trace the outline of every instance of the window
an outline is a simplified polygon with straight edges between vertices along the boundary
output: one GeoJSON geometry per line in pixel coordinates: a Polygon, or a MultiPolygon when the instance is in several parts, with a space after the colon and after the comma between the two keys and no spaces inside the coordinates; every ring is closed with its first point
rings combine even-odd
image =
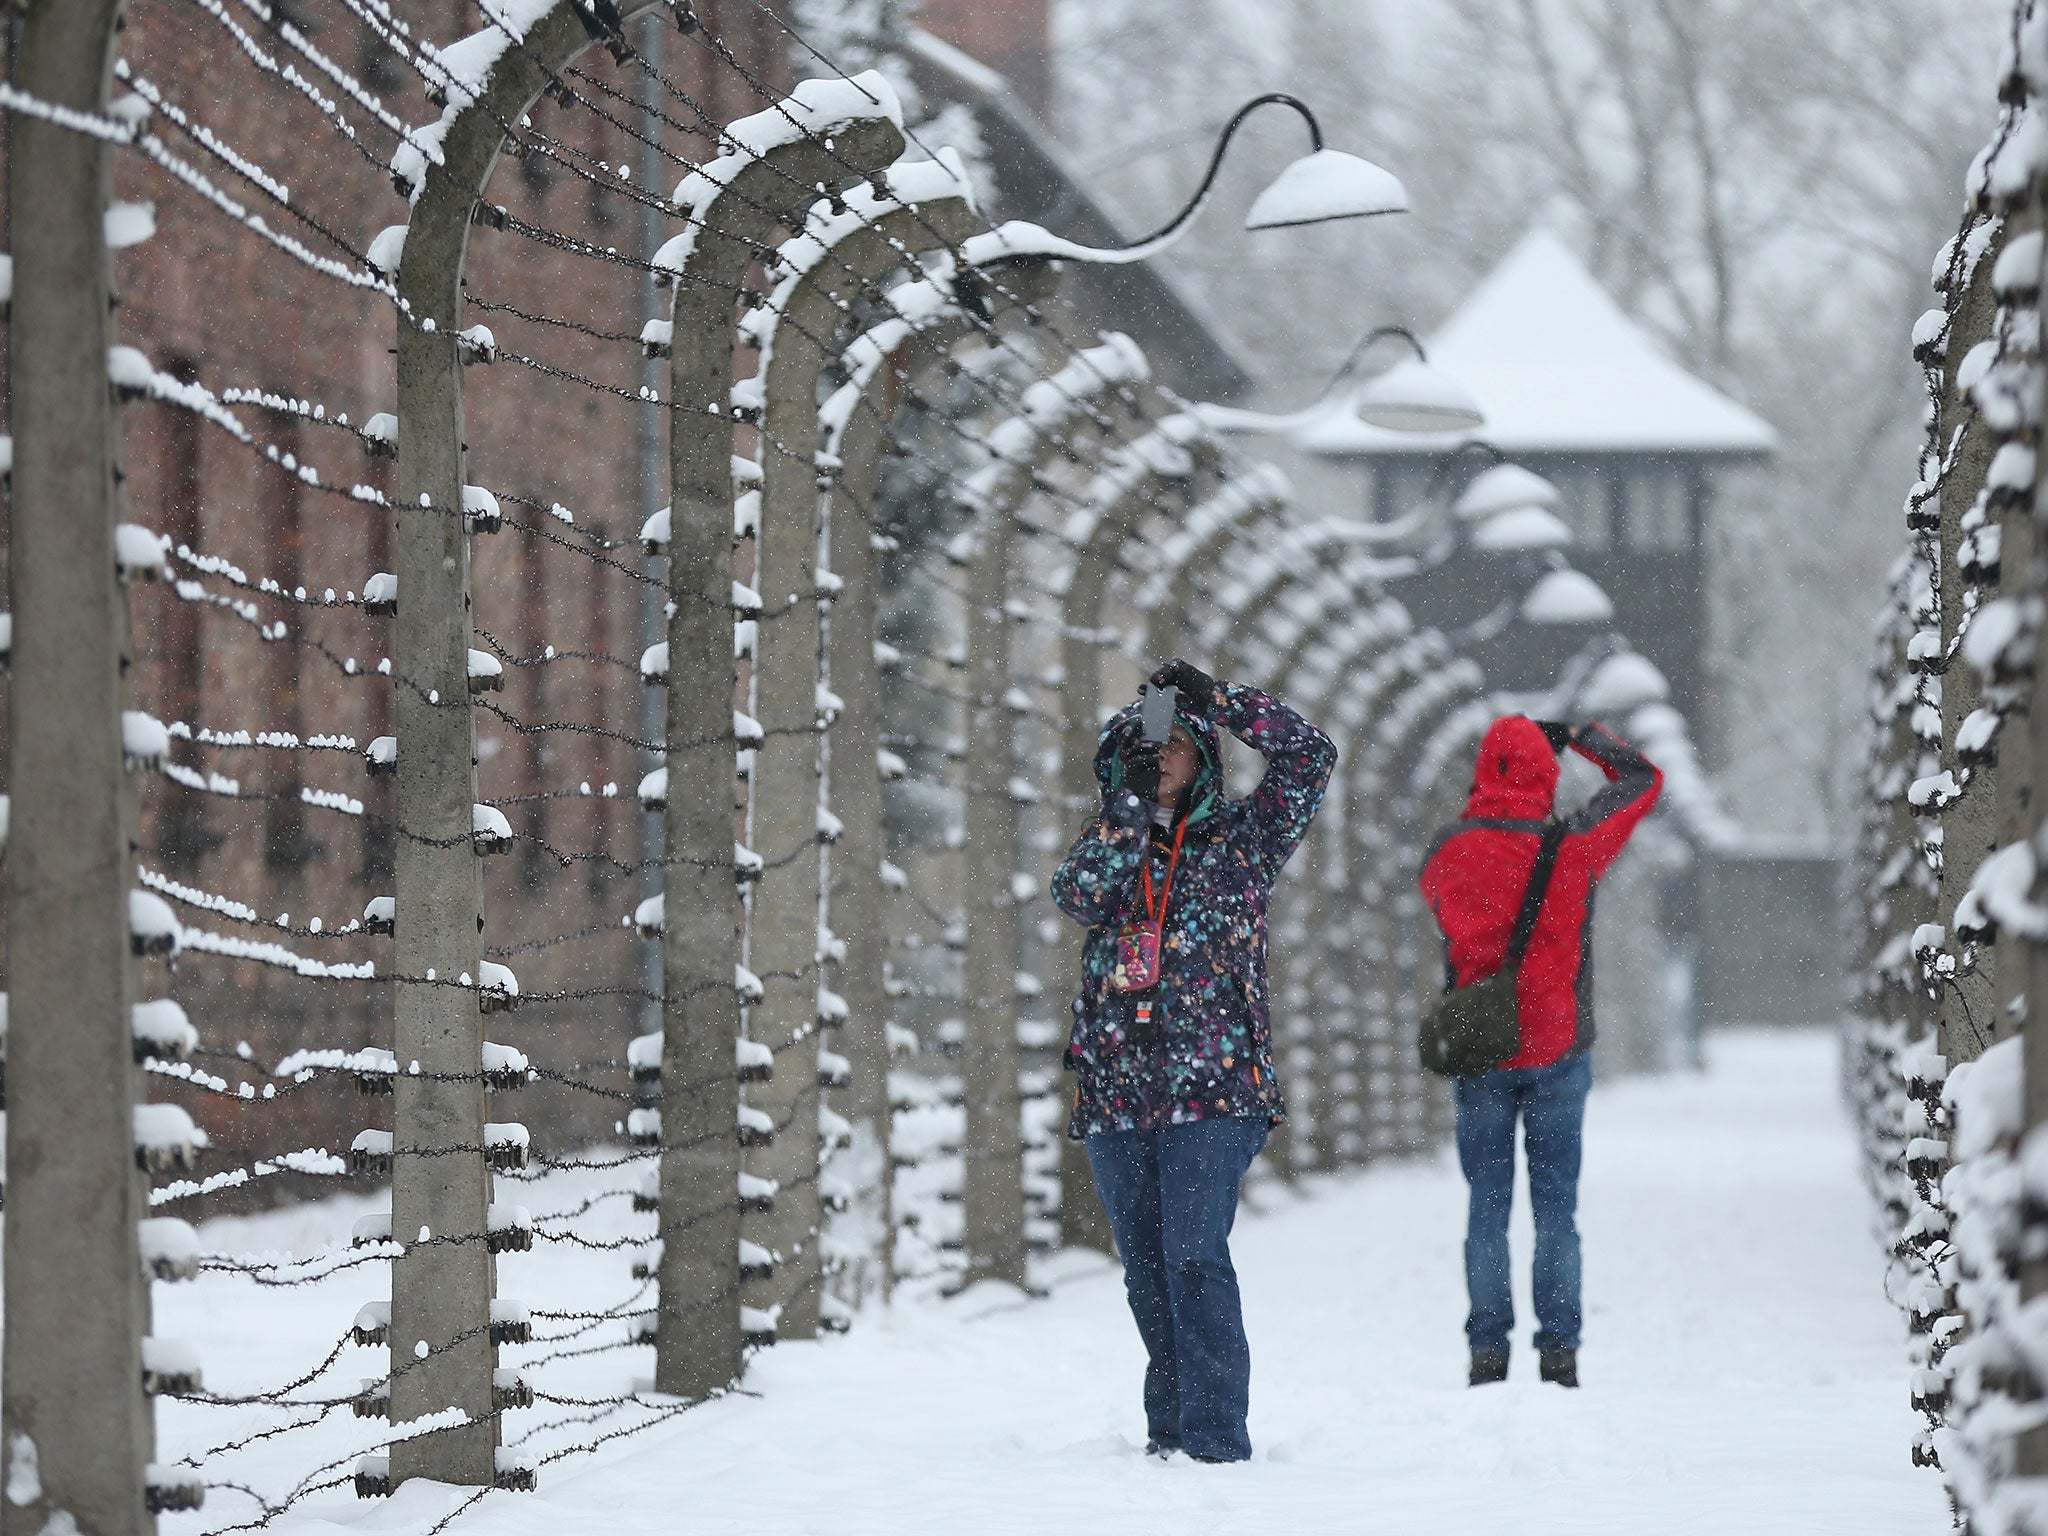
{"type": "Polygon", "coordinates": [[[1691,510],[1692,478],[1679,463],[1666,461],[1631,469],[1625,475],[1625,524],[1628,547],[1641,551],[1681,552],[1692,547],[1691,510]]]}
{"type": "Polygon", "coordinates": [[[1583,464],[1540,466],[1537,471],[1553,483],[1560,492],[1559,515],[1573,531],[1578,548],[1588,551],[1606,550],[1611,542],[1610,478],[1598,470],[1583,464]]]}

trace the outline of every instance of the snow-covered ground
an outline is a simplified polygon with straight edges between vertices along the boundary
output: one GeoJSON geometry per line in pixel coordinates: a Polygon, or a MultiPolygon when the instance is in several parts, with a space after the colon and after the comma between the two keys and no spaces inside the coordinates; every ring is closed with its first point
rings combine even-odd
{"type": "MultiPolygon", "coordinates": [[[[1254,1352],[1252,1463],[1229,1468],[1146,1460],[1137,1394],[1142,1355],[1107,1264],[1072,1255],[1054,1265],[1052,1298],[1033,1302],[986,1287],[950,1303],[920,1302],[862,1318],[850,1337],[769,1351],[738,1395],[542,1471],[538,1494],[491,1493],[451,1528],[499,1536],[558,1536],[565,1531],[831,1536],[1007,1533],[1367,1532],[1763,1536],[1932,1536],[1948,1527],[1938,1476],[1908,1466],[1911,1429],[1900,1321],[1886,1301],[1827,1034],[1733,1033],[1714,1040],[1706,1076],[1624,1081],[1595,1091],[1582,1200],[1589,1319],[1578,1394],[1536,1383],[1525,1291],[1513,1381],[1477,1392],[1463,1387],[1462,1184],[1449,1157],[1316,1184],[1242,1220],[1236,1242],[1254,1352]]],[[[323,1355],[356,1302],[332,1293],[307,1317],[303,1299],[338,1286],[260,1294],[226,1280],[160,1290],[160,1330],[198,1340],[215,1390],[323,1355]],[[277,1329],[296,1311],[307,1348],[279,1349],[277,1329]]],[[[458,1491],[413,1483],[389,1501],[359,1503],[344,1489],[312,1496],[276,1527],[421,1532],[452,1510],[458,1491]]],[[[304,1213],[237,1222],[231,1246],[307,1246],[324,1218],[304,1213]]],[[[164,1521],[173,1536],[230,1523],[233,1497],[221,1492],[205,1512],[164,1521]]],[[[340,1419],[321,1429],[338,1452],[374,1441],[377,1422],[340,1419]]],[[[586,1276],[625,1298],[622,1255],[594,1253],[586,1276]]],[[[166,1405],[167,1453],[190,1448],[188,1408],[166,1405]]],[[[591,1368],[590,1386],[645,1365],[629,1350],[591,1368]]],[[[540,1256],[508,1259],[505,1294],[540,1256]]],[[[1517,1263],[1526,1272],[1526,1216],[1517,1220],[1517,1263]]],[[[324,1217],[343,1232],[360,1203],[324,1217]]]]}

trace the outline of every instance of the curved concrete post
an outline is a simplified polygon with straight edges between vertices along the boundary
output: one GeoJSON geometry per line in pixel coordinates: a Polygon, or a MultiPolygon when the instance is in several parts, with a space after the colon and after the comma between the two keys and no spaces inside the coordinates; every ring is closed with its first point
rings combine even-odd
{"type": "MultiPolygon", "coordinates": [[[[964,1121],[964,1286],[980,1278],[999,1278],[1023,1288],[1027,1282],[1018,1004],[1020,832],[1019,794],[1036,795],[1036,785],[1019,784],[1017,712],[1012,706],[1011,564],[1017,512],[1064,444],[1064,434],[1079,413],[1103,393],[1141,381],[1148,371],[1142,355],[1126,337],[1115,335],[1074,355],[1056,372],[1026,389],[1019,413],[995,427],[985,439],[991,462],[970,478],[961,496],[976,521],[954,552],[970,573],[966,635],[969,705],[963,778],[967,795],[965,1000],[968,1023],[963,1060],[964,1121]]],[[[1078,1186],[1062,1181],[1062,1211],[1089,1206],[1078,1186]]]]}
{"type": "Polygon", "coordinates": [[[1131,637],[1135,647],[1163,660],[1188,653],[1194,636],[1187,615],[1197,592],[1223,556],[1247,537],[1247,531],[1284,516],[1291,508],[1292,487],[1277,465],[1260,462],[1228,478],[1216,493],[1190,511],[1184,524],[1166,539],[1153,572],[1141,585],[1133,605],[1143,617],[1143,626],[1131,637]]]}
{"type": "Polygon", "coordinates": [[[1368,954],[1370,998],[1383,997],[1395,1091],[1391,1116],[1404,1133],[1395,1139],[1399,1151],[1425,1150],[1441,1126],[1443,1097],[1439,1082],[1422,1074],[1411,1043],[1437,942],[1415,883],[1419,873],[1418,831],[1404,814],[1391,779],[1411,742],[1447,713],[1480,695],[1484,677],[1469,659],[1454,656],[1441,636],[1426,630],[1392,656],[1396,665],[1378,693],[1386,702],[1377,709],[1365,751],[1359,754],[1346,792],[1357,812],[1352,827],[1353,864],[1362,873],[1357,905],[1361,920],[1377,927],[1379,945],[1391,944],[1391,952],[1368,954]]]}
{"type": "MultiPolygon", "coordinates": [[[[842,827],[827,870],[834,931],[846,947],[836,986],[848,1005],[841,1038],[850,1078],[845,1106],[857,1136],[870,1135],[881,1162],[872,1185],[851,1191],[853,1201],[868,1208],[855,1226],[882,1233],[877,1276],[871,1281],[851,1275],[847,1299],[892,1287],[894,1226],[891,1194],[888,1003],[885,981],[887,891],[880,876],[886,854],[879,766],[881,685],[876,660],[877,572],[871,511],[879,495],[888,412],[873,396],[904,372],[914,378],[988,322],[971,317],[952,303],[941,280],[930,278],[903,285],[887,297],[899,314],[865,333],[845,353],[849,379],[822,407],[817,465],[829,532],[830,568],[845,585],[835,601],[826,649],[833,689],[846,705],[833,734],[832,808],[842,827]]],[[[1009,273],[1008,292],[1034,308],[1052,295],[1055,273],[1049,265],[1035,264],[1009,273]]]]}
{"type": "MultiPolygon", "coordinates": [[[[389,1465],[393,1484],[415,1477],[475,1486],[495,1482],[499,1421],[492,1392],[496,1353],[488,1324],[496,1268],[485,1238],[493,1177],[485,1159],[486,1096],[482,1076],[482,886],[473,834],[476,751],[466,663],[472,636],[469,546],[464,506],[463,277],[473,211],[501,156],[504,122],[518,122],[546,85],[593,41],[571,6],[559,4],[531,24],[517,47],[502,26],[487,27],[471,41],[498,52],[476,94],[452,96],[437,127],[440,157],[432,162],[409,142],[393,162],[415,199],[397,266],[398,503],[395,721],[400,747],[396,787],[395,1054],[421,1070],[398,1075],[393,1108],[392,1217],[396,1233],[433,1232],[437,1242],[414,1244],[393,1264],[391,1417],[394,1423],[457,1407],[473,1422],[394,1444],[389,1465]]],[[[628,19],[654,7],[654,0],[622,6],[628,19]]]]}
{"type": "MultiPolygon", "coordinates": [[[[137,986],[129,917],[138,818],[121,751],[130,659],[126,597],[116,579],[118,445],[107,363],[112,339],[112,268],[103,225],[112,183],[107,140],[18,112],[10,117],[9,202],[15,284],[9,343],[10,403],[15,447],[9,539],[14,635],[8,705],[13,837],[7,851],[10,1015],[4,1425],[11,1473],[0,1525],[9,1536],[76,1528],[100,1536],[138,1536],[155,1528],[145,1497],[145,1466],[153,1459],[153,1406],[142,1393],[139,1342],[151,1333],[148,1286],[140,1267],[137,1222],[148,1214],[146,1182],[136,1163],[132,1010],[137,986]],[[36,1472],[20,1480],[25,1444],[36,1472]]],[[[36,99],[98,117],[107,105],[119,0],[35,0],[20,19],[12,82],[36,99]]]]}
{"type": "Polygon", "coordinates": [[[1019,954],[1018,903],[1012,886],[1018,867],[1017,733],[1008,695],[1011,690],[1011,621],[1004,608],[1010,593],[1015,485],[999,474],[990,496],[978,499],[973,527],[954,552],[968,569],[966,751],[961,765],[966,804],[966,843],[962,903],[967,932],[963,1006],[963,1267],[960,1288],[987,1277],[1027,1287],[1016,984],[1019,954]]]}
{"type": "MultiPolygon", "coordinates": [[[[746,273],[778,225],[797,226],[810,203],[847,180],[891,163],[901,153],[900,110],[888,84],[870,72],[851,82],[807,81],[783,104],[728,126],[728,151],[682,181],[675,195],[694,225],[665,246],[656,261],[676,274],[671,329],[671,493],[664,853],[661,1241],[656,1386],[664,1392],[699,1398],[737,1378],[745,1340],[772,1342],[790,1273],[744,1278],[739,1259],[743,1206],[756,1220],[754,1240],[798,1269],[815,1264],[818,1201],[815,1162],[791,1188],[769,1190],[742,1169],[733,1050],[741,1028],[734,979],[741,962],[734,845],[733,318],[746,273]],[[741,1317],[742,1295],[760,1315],[741,1317]]],[[[778,852],[795,824],[793,861],[815,881],[817,823],[814,735],[815,681],[803,685],[794,736],[774,736],[759,749],[750,801],[778,852]]],[[[800,959],[758,1005],[748,1032],[758,1044],[811,1033],[817,1011],[812,969],[817,935],[814,906],[802,928],[800,959]]],[[[816,1124],[788,1122],[787,1106],[816,1101],[815,1061],[780,1060],[761,1092],[762,1106],[795,1145],[815,1146],[816,1124]]],[[[787,1316],[796,1337],[816,1332],[815,1284],[787,1316]]],[[[769,694],[781,708],[785,682],[775,678],[769,694]]]]}
{"type": "Polygon", "coordinates": [[[1081,497],[1082,507],[1069,516],[1061,537],[1075,552],[1063,589],[1062,690],[1062,790],[1072,804],[1092,809],[1100,799],[1093,768],[1102,712],[1099,664],[1106,643],[1099,629],[1103,597],[1123,543],[1139,534],[1159,486],[1189,481],[1219,450],[1204,424],[1190,412],[1163,417],[1148,433],[1119,448],[1081,497]]]}
{"type": "Polygon", "coordinates": [[[1282,1025],[1290,1039],[1308,1050],[1313,1109],[1305,1137],[1287,1147],[1300,1167],[1331,1168],[1338,1162],[1339,1110],[1356,1098],[1360,1055],[1371,1029],[1360,1008],[1357,961],[1343,937],[1353,926],[1354,883],[1345,835],[1353,810],[1343,790],[1355,751],[1355,720],[1331,706],[1331,697],[1365,665],[1405,639],[1412,630],[1406,612],[1368,577],[1346,582],[1342,572],[1318,572],[1312,592],[1327,610],[1353,614],[1349,627],[1327,638],[1315,623],[1299,623],[1301,642],[1288,645],[1270,673],[1255,665],[1248,674],[1263,686],[1284,689],[1287,698],[1325,728],[1338,749],[1338,778],[1305,848],[1306,865],[1284,889],[1279,929],[1290,941],[1278,949],[1278,994],[1291,1010],[1282,1025]],[[1294,1011],[1297,1000],[1314,1005],[1305,1013],[1294,1011]]]}
{"type": "MultiPolygon", "coordinates": [[[[780,1310],[780,1337],[811,1337],[823,1322],[841,1327],[846,1313],[824,1308],[820,1190],[820,1029],[838,1026],[851,1008],[825,981],[830,926],[827,839],[838,819],[828,805],[833,778],[832,723],[844,705],[828,669],[832,606],[846,579],[830,566],[832,498],[818,486],[819,372],[838,360],[829,347],[843,310],[917,250],[965,239],[980,224],[957,161],[895,166],[887,173],[888,197],[862,187],[847,194],[845,213],[815,219],[779,252],[786,276],[748,325],[762,352],[761,371],[734,391],[756,394],[763,405],[762,492],[756,581],[764,601],[755,654],[755,713],[767,735],[756,751],[749,796],[750,839],[767,865],[755,887],[749,918],[749,962],[766,989],[750,1033],[777,1053],[777,1077],[754,1101],[776,1121],[776,1140],[753,1159],[753,1170],[788,1192],[774,1208],[743,1221],[745,1236],[777,1255],[775,1279],[761,1288],[761,1305],[780,1310]]],[[[872,694],[860,702],[872,718],[872,694]]],[[[849,777],[863,775],[855,757],[849,777]]]]}
{"type": "MultiPolygon", "coordinates": [[[[1062,537],[1076,551],[1063,590],[1061,660],[1061,797],[1075,820],[1092,817],[1101,800],[1092,767],[1100,733],[1102,636],[1098,633],[1103,597],[1121,545],[1139,532],[1158,486],[1188,480],[1217,450],[1201,422],[1190,413],[1166,416],[1149,432],[1119,449],[1083,495],[1084,506],[1069,517],[1062,537]]],[[[1113,1241],[1107,1220],[1093,1194],[1092,1176],[1081,1144],[1062,1138],[1060,1176],[1063,1195],[1062,1242],[1113,1253],[1113,1241]],[[1085,1189],[1088,1199],[1072,1198],[1085,1189]]],[[[1079,978],[1085,933],[1068,923],[1056,950],[1064,977],[1079,978]]]]}

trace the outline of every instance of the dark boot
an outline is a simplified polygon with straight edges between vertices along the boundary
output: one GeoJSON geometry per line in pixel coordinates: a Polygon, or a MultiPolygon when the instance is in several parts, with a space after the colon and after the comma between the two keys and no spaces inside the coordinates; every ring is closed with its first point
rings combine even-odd
{"type": "Polygon", "coordinates": [[[1540,1375],[1542,1381],[1573,1389],[1579,1388],[1575,1349],[1561,1348],[1542,1350],[1540,1358],[1540,1375]]]}
{"type": "Polygon", "coordinates": [[[1503,1383],[1508,1379],[1509,1367],[1509,1354],[1504,1351],[1474,1351],[1471,1356],[1468,1385],[1474,1387],[1482,1385],[1503,1383]]]}

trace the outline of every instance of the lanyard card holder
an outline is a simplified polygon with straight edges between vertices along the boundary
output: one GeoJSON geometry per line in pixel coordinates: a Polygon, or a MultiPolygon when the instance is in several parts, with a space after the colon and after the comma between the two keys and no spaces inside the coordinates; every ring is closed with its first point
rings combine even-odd
{"type": "Polygon", "coordinates": [[[1110,980],[1114,990],[1126,993],[1148,990],[1156,985],[1160,979],[1161,921],[1147,920],[1125,922],[1117,932],[1114,968],[1110,980]]]}

